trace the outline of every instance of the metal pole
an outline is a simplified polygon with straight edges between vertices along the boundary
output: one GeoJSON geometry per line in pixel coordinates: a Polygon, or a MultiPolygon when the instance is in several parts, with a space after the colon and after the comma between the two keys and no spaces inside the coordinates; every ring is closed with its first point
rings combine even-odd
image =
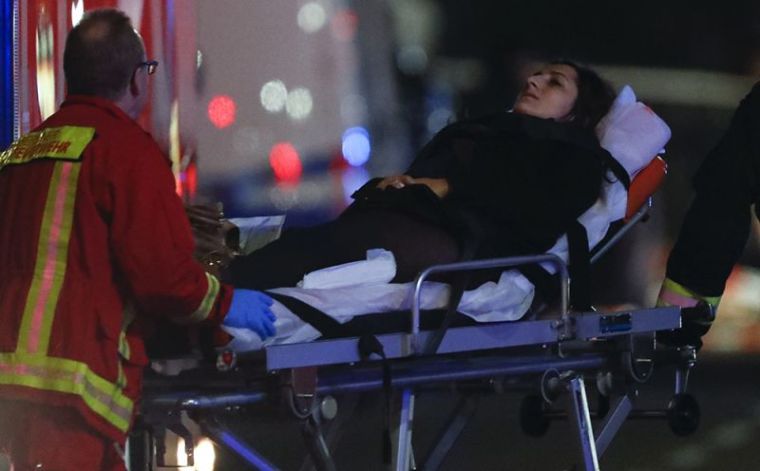
{"type": "Polygon", "coordinates": [[[569,387],[570,398],[572,410],[576,423],[576,430],[578,434],[580,451],[583,461],[583,469],[586,471],[599,471],[599,466],[595,443],[584,382],[580,374],[570,380],[569,387]]]}
{"type": "Polygon", "coordinates": [[[411,462],[411,450],[412,430],[414,414],[414,393],[412,389],[407,388],[402,391],[401,402],[401,408],[399,416],[399,421],[397,443],[397,448],[395,458],[395,467],[396,471],[409,471],[411,462]]]}

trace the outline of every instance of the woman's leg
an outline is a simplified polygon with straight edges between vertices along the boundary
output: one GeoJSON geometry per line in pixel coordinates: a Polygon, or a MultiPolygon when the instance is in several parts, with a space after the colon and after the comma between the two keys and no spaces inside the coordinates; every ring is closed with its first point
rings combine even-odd
{"type": "Polygon", "coordinates": [[[418,220],[405,214],[387,210],[371,210],[349,211],[333,221],[312,227],[286,230],[280,239],[246,256],[235,258],[227,270],[229,281],[237,287],[260,289],[295,285],[308,272],[325,267],[365,259],[367,249],[382,248],[392,251],[396,259],[397,271],[396,282],[410,281],[423,269],[432,264],[452,262],[458,259],[459,250],[456,240],[439,227],[418,220]]]}

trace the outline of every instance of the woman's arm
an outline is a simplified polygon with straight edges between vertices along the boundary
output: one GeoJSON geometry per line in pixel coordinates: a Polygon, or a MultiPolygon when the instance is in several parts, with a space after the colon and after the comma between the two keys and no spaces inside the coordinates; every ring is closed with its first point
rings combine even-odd
{"type": "Polygon", "coordinates": [[[451,176],[451,193],[468,208],[472,208],[492,226],[493,230],[504,234],[493,234],[494,239],[505,238],[522,241],[527,251],[542,251],[550,247],[577,217],[595,201],[599,194],[602,176],[601,160],[593,151],[565,142],[550,140],[520,139],[507,142],[491,142],[480,145],[477,150],[478,160],[465,171],[451,176]]]}
{"type": "Polygon", "coordinates": [[[415,178],[405,174],[403,175],[396,175],[383,178],[377,185],[377,188],[384,190],[389,187],[399,189],[409,185],[420,184],[425,185],[440,198],[444,198],[449,193],[449,182],[444,178],[425,178],[427,177],[415,178]]]}

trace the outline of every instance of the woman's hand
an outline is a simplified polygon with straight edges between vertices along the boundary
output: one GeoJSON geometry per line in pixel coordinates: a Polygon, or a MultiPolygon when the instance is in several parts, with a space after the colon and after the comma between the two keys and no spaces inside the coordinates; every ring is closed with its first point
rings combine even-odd
{"type": "Polygon", "coordinates": [[[413,184],[415,179],[408,175],[396,175],[394,176],[389,176],[384,178],[377,184],[377,188],[384,190],[389,186],[395,188],[399,189],[409,184],[413,184]]]}
{"type": "Polygon", "coordinates": [[[438,197],[442,199],[448,195],[450,189],[448,181],[444,178],[417,178],[413,179],[413,183],[418,184],[423,184],[429,187],[438,197]]]}
{"type": "Polygon", "coordinates": [[[402,188],[407,185],[418,184],[426,185],[432,191],[440,198],[444,198],[449,192],[449,186],[448,181],[444,178],[427,178],[423,177],[419,178],[414,178],[408,175],[396,175],[392,176],[386,177],[378,183],[377,188],[383,190],[389,187],[397,188],[402,188]]]}

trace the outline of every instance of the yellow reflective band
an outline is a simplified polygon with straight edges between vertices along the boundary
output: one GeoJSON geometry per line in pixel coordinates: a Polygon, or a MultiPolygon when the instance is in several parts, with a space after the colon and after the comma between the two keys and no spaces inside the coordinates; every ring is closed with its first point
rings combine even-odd
{"type": "Polygon", "coordinates": [[[188,317],[175,317],[173,320],[178,323],[184,324],[193,323],[197,323],[207,319],[212,309],[220,288],[220,283],[216,277],[206,272],[207,284],[207,291],[198,308],[188,317]]]}
{"type": "Polygon", "coordinates": [[[79,160],[84,150],[94,137],[96,128],[72,126],[64,126],[56,128],[49,128],[27,134],[16,141],[6,150],[0,153],[0,170],[7,165],[20,165],[38,159],[79,160]]]}
{"type": "Polygon", "coordinates": [[[117,385],[109,382],[96,374],[84,363],[66,359],[15,353],[0,354],[0,384],[7,385],[22,386],[42,390],[72,394],[81,398],[89,408],[122,432],[126,432],[130,424],[134,402],[125,396],[117,385]]]}
{"type": "Polygon", "coordinates": [[[66,270],[69,243],[72,226],[78,178],[81,166],[79,163],[65,162],[56,162],[48,191],[37,248],[37,257],[33,278],[29,290],[21,324],[18,351],[32,353],[45,353],[48,348],[54,315],[66,270]]]}
{"type": "Polygon", "coordinates": [[[657,302],[657,306],[671,306],[692,307],[702,301],[716,308],[720,302],[721,296],[715,296],[711,297],[703,296],[668,278],[666,278],[663,283],[657,302]]]}

